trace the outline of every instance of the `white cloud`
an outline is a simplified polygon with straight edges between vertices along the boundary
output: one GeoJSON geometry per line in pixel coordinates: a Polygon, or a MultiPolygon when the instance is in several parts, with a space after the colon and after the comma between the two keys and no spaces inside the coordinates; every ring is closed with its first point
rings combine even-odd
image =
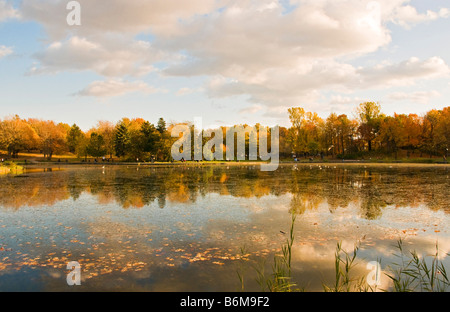
{"type": "Polygon", "coordinates": [[[408,101],[417,103],[421,104],[425,104],[429,103],[430,99],[441,96],[441,95],[438,91],[434,90],[430,91],[418,91],[410,93],[402,92],[395,92],[389,95],[388,98],[392,100],[399,101],[408,101]]]}
{"type": "Polygon", "coordinates": [[[423,61],[417,58],[413,57],[408,60],[395,64],[383,64],[370,68],[362,68],[358,69],[358,73],[362,78],[366,87],[388,87],[395,86],[412,85],[419,79],[427,79],[445,76],[450,72],[450,69],[443,59],[437,57],[433,57],[423,61]]]}
{"type": "Polygon", "coordinates": [[[146,82],[138,81],[130,82],[119,79],[111,79],[104,81],[96,81],[92,83],[86,88],[78,93],[77,95],[83,96],[104,97],[102,98],[120,96],[130,93],[139,92],[150,94],[159,92],[163,92],[145,83],[146,82]]]}
{"type": "Polygon", "coordinates": [[[81,17],[82,27],[72,27],[66,24],[66,17],[68,13],[66,0],[43,1],[39,0],[23,0],[21,7],[24,19],[37,21],[44,26],[47,32],[53,40],[60,40],[70,34],[74,34],[81,37],[98,36],[111,33],[129,34],[150,33],[161,35],[170,35],[175,33],[181,28],[180,21],[189,19],[197,15],[206,14],[218,6],[218,1],[212,0],[193,0],[181,2],[177,0],[154,0],[150,1],[134,0],[108,0],[106,4],[104,1],[78,0],[81,7],[81,17]]]}
{"type": "Polygon", "coordinates": [[[393,16],[392,21],[397,24],[409,30],[413,25],[424,22],[436,20],[440,18],[446,18],[450,17],[450,10],[447,8],[442,8],[437,12],[429,10],[424,14],[418,13],[416,8],[407,4],[406,6],[402,6],[397,8],[393,16]]]}
{"type": "Polygon", "coordinates": [[[6,21],[6,20],[15,18],[19,18],[20,16],[19,12],[8,2],[4,0],[0,0],[0,22],[6,21]]]}
{"type": "Polygon", "coordinates": [[[257,11],[260,7],[273,1],[234,1],[221,12],[198,18],[194,21],[185,25],[178,35],[162,43],[166,49],[183,50],[188,51],[190,58],[165,71],[173,75],[185,75],[220,74],[227,77],[251,77],[257,79],[262,70],[273,68],[301,68],[313,60],[330,59],[342,56],[359,55],[374,51],[392,41],[389,32],[380,22],[374,24],[364,23],[364,17],[369,18],[370,13],[362,1],[303,1],[301,6],[289,14],[285,15],[281,6],[268,10],[257,11]]]}
{"type": "MultiPolygon", "coordinates": [[[[167,76],[208,76],[210,80],[205,92],[211,97],[246,96],[251,104],[283,109],[293,105],[314,105],[320,97],[321,91],[351,92],[356,89],[386,88],[414,84],[420,79],[436,78],[447,74],[449,69],[446,63],[439,57],[422,60],[413,58],[397,64],[383,64],[378,66],[357,68],[349,64],[353,58],[371,53],[388,46],[392,39],[388,24],[392,22],[405,27],[425,21],[449,17],[450,11],[444,8],[437,12],[431,11],[421,14],[405,0],[290,0],[293,9],[286,13],[282,1],[266,0],[196,0],[182,2],[175,0],[110,0],[107,5],[100,1],[79,0],[82,10],[82,27],[69,27],[66,22],[66,1],[60,0],[47,1],[22,0],[21,11],[25,20],[34,20],[43,25],[49,36],[49,43],[45,49],[35,55],[38,63],[30,72],[35,73],[55,73],[63,71],[79,71],[90,70],[109,78],[122,78],[126,76],[142,76],[154,71],[157,62],[163,62],[166,67],[160,72],[167,76]],[[147,34],[151,38],[146,41],[136,38],[146,38],[147,34]]],[[[182,88],[175,93],[179,96],[191,93],[195,89],[182,88]]]]}
{"type": "Polygon", "coordinates": [[[90,41],[85,38],[75,36],[65,41],[58,41],[51,44],[43,51],[36,54],[35,57],[39,62],[39,66],[33,68],[30,73],[34,74],[45,73],[55,73],[63,71],[74,71],[91,70],[101,75],[109,77],[121,77],[126,75],[141,76],[155,70],[152,64],[160,58],[161,54],[152,47],[148,42],[140,41],[130,41],[122,38],[106,39],[102,38],[102,41],[90,41]]]}
{"type": "Polygon", "coordinates": [[[8,47],[1,45],[0,48],[0,59],[9,55],[13,53],[13,48],[9,47],[8,47]]]}
{"type": "MultiPolygon", "coordinates": [[[[449,73],[449,67],[442,59],[434,57],[427,60],[421,60],[414,58],[395,64],[386,64],[364,68],[356,68],[350,65],[331,61],[317,61],[310,64],[306,64],[300,70],[296,68],[290,69],[274,69],[266,70],[261,73],[261,80],[257,82],[246,81],[245,77],[239,80],[229,78],[219,77],[212,79],[208,87],[209,96],[220,97],[243,95],[250,95],[248,101],[269,106],[289,107],[300,103],[304,106],[313,105],[320,97],[320,90],[333,90],[337,92],[351,93],[355,90],[368,89],[387,89],[398,86],[412,85],[423,79],[427,79],[445,76],[449,73]]],[[[346,104],[340,98],[340,103],[334,103],[341,107],[346,104]]]]}

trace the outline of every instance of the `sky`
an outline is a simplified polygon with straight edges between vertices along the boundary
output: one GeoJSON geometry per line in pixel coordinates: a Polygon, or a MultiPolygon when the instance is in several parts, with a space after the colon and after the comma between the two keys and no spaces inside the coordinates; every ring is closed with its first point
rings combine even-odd
{"type": "Polygon", "coordinates": [[[450,106],[450,8],[449,0],[225,0],[79,0],[80,14],[62,0],[0,0],[0,118],[18,114],[22,118],[38,118],[79,125],[83,130],[88,130],[102,120],[117,122],[123,117],[134,118],[141,117],[155,124],[161,116],[168,122],[185,122],[202,116],[204,127],[223,126],[237,124],[253,124],[289,126],[288,107],[302,107],[325,118],[332,112],[353,116],[357,104],[368,101],[379,102],[384,114],[405,113],[423,114],[430,110],[450,106]],[[80,17],[80,26],[67,22],[75,16],[80,17]]]}

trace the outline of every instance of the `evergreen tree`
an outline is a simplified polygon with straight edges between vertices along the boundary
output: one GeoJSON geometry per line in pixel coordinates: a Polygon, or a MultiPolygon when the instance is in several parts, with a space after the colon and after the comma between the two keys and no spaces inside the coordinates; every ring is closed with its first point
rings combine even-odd
{"type": "Polygon", "coordinates": [[[166,131],[166,123],[164,119],[162,118],[160,118],[157,124],[156,130],[157,129],[161,135],[162,134],[166,131]]]}
{"type": "Polygon", "coordinates": [[[158,141],[160,138],[160,133],[155,126],[147,121],[142,124],[141,129],[142,148],[144,153],[155,153],[156,151],[158,141]]]}
{"type": "Polygon", "coordinates": [[[116,156],[120,157],[125,156],[129,148],[130,142],[130,138],[128,128],[124,121],[121,121],[116,127],[116,129],[114,139],[114,145],[116,156]]]}
{"type": "Polygon", "coordinates": [[[74,123],[68,132],[67,137],[66,139],[68,148],[70,153],[75,153],[77,149],[77,145],[79,144],[80,140],[83,136],[83,133],[81,129],[75,124],[74,123]]]}

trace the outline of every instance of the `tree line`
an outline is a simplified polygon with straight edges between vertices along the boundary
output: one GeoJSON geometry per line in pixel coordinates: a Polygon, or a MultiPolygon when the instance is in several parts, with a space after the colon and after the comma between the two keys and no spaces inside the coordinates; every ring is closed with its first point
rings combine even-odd
{"type": "Polygon", "coordinates": [[[132,119],[124,118],[116,124],[108,121],[99,121],[95,127],[84,133],[77,124],[70,125],[63,123],[56,123],[52,120],[30,119],[25,120],[16,115],[0,121],[0,149],[6,151],[9,157],[17,159],[19,152],[39,153],[49,160],[55,155],[73,154],[80,158],[92,157],[97,158],[101,157],[110,158],[116,157],[126,159],[132,157],[134,159],[151,155],[165,161],[170,157],[170,145],[168,145],[172,140],[163,118],[159,119],[157,126],[140,118],[132,119]]]}
{"type": "Polygon", "coordinates": [[[338,115],[333,113],[325,120],[319,117],[317,113],[307,112],[301,108],[289,108],[289,117],[293,127],[289,129],[290,135],[290,142],[294,152],[298,154],[311,154],[324,153],[341,158],[364,157],[364,155],[385,155],[397,158],[402,150],[408,158],[415,152],[419,157],[426,156],[442,156],[447,157],[450,144],[450,106],[440,110],[432,109],[422,116],[415,114],[395,114],[391,116],[383,114],[379,103],[371,102],[360,103],[355,111],[354,118],[349,118],[346,114],[338,115]]]}
{"type": "MultiPolygon", "coordinates": [[[[413,155],[432,157],[433,156],[447,157],[450,144],[450,106],[440,110],[433,109],[421,116],[414,114],[395,114],[391,116],[383,114],[379,103],[366,102],[360,104],[356,109],[353,117],[331,113],[325,120],[314,112],[309,112],[300,107],[295,107],[288,110],[291,127],[280,127],[279,151],[281,159],[289,159],[303,157],[357,158],[373,155],[397,157],[401,153],[409,157],[413,155]]],[[[151,161],[171,161],[171,147],[177,139],[171,136],[171,130],[174,124],[167,125],[162,117],[155,125],[141,118],[130,119],[125,117],[116,123],[108,121],[99,121],[95,127],[84,133],[77,124],[70,125],[49,120],[33,119],[22,119],[17,115],[0,119],[0,149],[6,152],[10,158],[17,158],[20,152],[39,153],[51,161],[53,155],[71,154],[85,160],[89,157],[110,159],[151,161]]],[[[224,138],[223,147],[225,152],[227,143],[224,138]]],[[[228,128],[222,127],[225,134],[228,128]]],[[[256,124],[255,129],[262,125],[256,124]]],[[[191,123],[192,132],[195,129],[191,123]]]]}

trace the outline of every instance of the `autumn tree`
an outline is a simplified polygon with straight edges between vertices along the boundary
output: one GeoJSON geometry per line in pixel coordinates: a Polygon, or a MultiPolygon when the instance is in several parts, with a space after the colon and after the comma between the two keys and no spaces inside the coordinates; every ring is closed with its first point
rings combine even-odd
{"type": "Polygon", "coordinates": [[[56,125],[54,122],[49,120],[47,121],[36,119],[29,119],[28,121],[31,126],[36,132],[39,137],[38,141],[38,145],[41,151],[48,160],[52,159],[53,154],[58,153],[63,153],[68,151],[66,143],[67,129],[64,124],[60,124],[56,125]]]}
{"type": "Polygon", "coordinates": [[[313,155],[318,154],[322,149],[322,144],[321,140],[324,127],[324,123],[323,119],[319,117],[317,113],[313,112],[308,112],[304,115],[306,116],[303,126],[304,131],[303,133],[304,137],[303,141],[305,142],[306,148],[306,152],[313,155]]]}
{"type": "Polygon", "coordinates": [[[328,117],[325,122],[324,135],[323,137],[325,146],[327,152],[331,152],[331,153],[333,157],[338,153],[339,153],[339,138],[338,121],[337,114],[335,113],[331,113],[328,117]]]}
{"type": "Polygon", "coordinates": [[[297,107],[288,109],[289,114],[289,118],[292,124],[290,139],[293,151],[297,154],[316,154],[320,151],[322,151],[322,136],[324,129],[324,121],[314,112],[306,112],[303,108],[297,107]]]}
{"type": "Polygon", "coordinates": [[[141,118],[136,118],[131,120],[130,121],[128,127],[128,133],[130,140],[129,148],[126,154],[130,159],[135,160],[142,159],[145,153],[143,149],[144,149],[143,145],[144,141],[142,137],[143,135],[141,130],[143,125],[146,121],[141,118]]]}
{"type": "Polygon", "coordinates": [[[373,142],[376,138],[378,134],[382,115],[381,110],[379,103],[371,102],[366,102],[360,104],[357,109],[356,114],[359,119],[360,125],[358,131],[362,139],[367,142],[368,151],[372,151],[373,146],[373,142]]]}
{"type": "Polygon", "coordinates": [[[355,129],[359,126],[355,120],[350,120],[345,114],[339,115],[331,113],[325,122],[324,133],[324,142],[326,142],[325,146],[328,152],[332,151],[331,152],[333,156],[337,154],[341,154],[342,155],[355,152],[357,151],[354,142],[355,129]]]}
{"type": "Polygon", "coordinates": [[[29,150],[36,147],[39,138],[37,134],[33,128],[25,121],[21,119],[16,114],[16,116],[8,118],[0,122],[0,148],[5,149],[10,157],[17,158],[20,151],[25,150],[29,150]]]}
{"type": "Polygon", "coordinates": [[[109,155],[109,156],[111,160],[115,152],[115,130],[116,130],[115,126],[112,122],[106,121],[98,121],[96,129],[95,127],[95,132],[103,138],[104,143],[105,155],[109,155]]]}
{"type": "Polygon", "coordinates": [[[415,150],[420,148],[421,140],[421,135],[423,123],[423,119],[416,114],[410,114],[405,117],[403,128],[404,126],[404,141],[403,148],[407,150],[407,155],[409,158],[411,151],[415,150]]]}
{"type": "Polygon", "coordinates": [[[394,117],[388,116],[384,118],[380,125],[380,140],[386,145],[387,151],[395,154],[396,160],[398,156],[398,151],[400,147],[404,144],[406,138],[404,128],[405,115],[399,115],[395,114],[394,117]]]}
{"type": "Polygon", "coordinates": [[[430,157],[436,153],[437,149],[436,130],[438,126],[441,116],[441,112],[437,110],[433,109],[426,113],[423,119],[422,135],[422,146],[421,151],[428,153],[430,157]]]}
{"type": "Polygon", "coordinates": [[[446,107],[441,111],[435,131],[435,135],[434,142],[435,140],[435,145],[438,151],[445,155],[445,157],[448,157],[448,151],[450,147],[450,107],[446,107]]]}
{"type": "Polygon", "coordinates": [[[305,143],[303,139],[303,129],[302,127],[305,121],[305,115],[306,113],[304,109],[300,107],[297,107],[288,109],[289,117],[292,127],[290,130],[289,140],[293,150],[295,154],[302,154],[305,150],[305,143]]]}
{"type": "Polygon", "coordinates": [[[290,144],[289,143],[289,130],[285,127],[280,127],[279,130],[279,136],[280,134],[279,143],[279,147],[280,157],[284,157],[286,158],[291,156],[292,152],[292,148],[290,144]]]}

